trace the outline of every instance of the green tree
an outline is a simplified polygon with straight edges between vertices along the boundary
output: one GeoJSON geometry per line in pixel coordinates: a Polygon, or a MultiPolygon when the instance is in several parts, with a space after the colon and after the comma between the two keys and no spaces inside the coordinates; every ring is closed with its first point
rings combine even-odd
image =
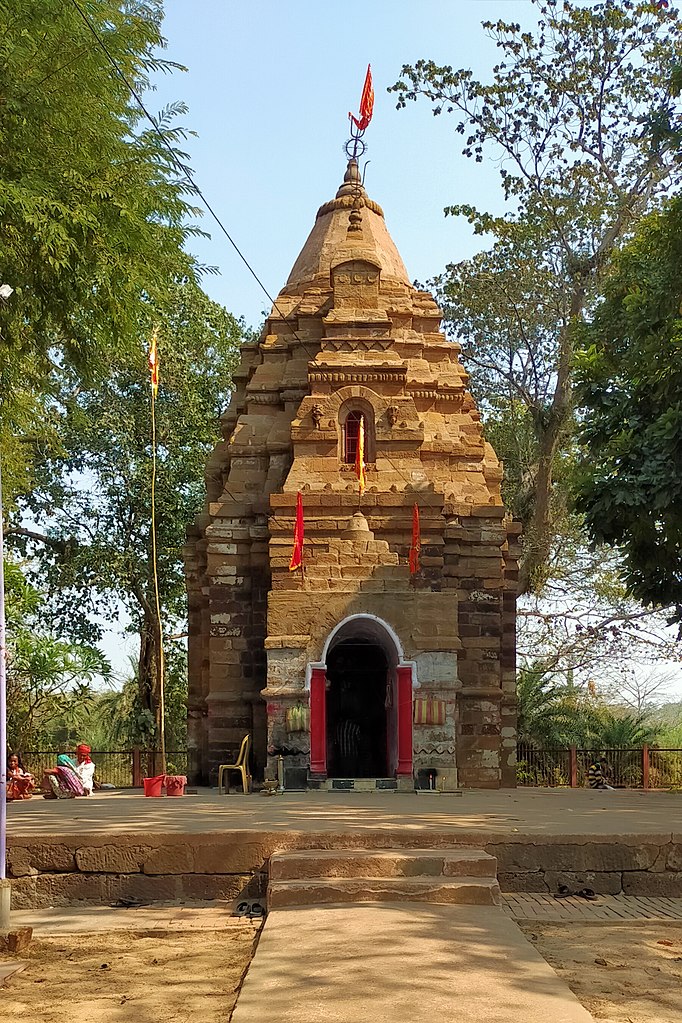
{"type": "Polygon", "coordinates": [[[27,582],[18,564],[7,559],[5,566],[7,606],[7,706],[8,710],[7,731],[9,748],[19,751],[46,744],[50,746],[56,741],[59,725],[73,723],[74,717],[93,699],[92,684],[97,678],[108,678],[110,670],[107,661],[95,648],[58,639],[44,628],[42,597],[39,591],[27,582]]]}
{"type": "Polygon", "coordinates": [[[592,685],[580,686],[558,679],[556,675],[543,669],[540,664],[520,671],[517,685],[519,742],[527,746],[547,749],[568,747],[574,745],[582,749],[639,748],[646,743],[653,744],[661,736],[661,726],[649,715],[608,704],[592,685]]]}
{"type": "MultiPolygon", "coordinates": [[[[109,359],[134,348],[138,338],[140,300],[163,306],[175,281],[193,276],[197,267],[183,245],[193,232],[187,185],[175,166],[186,158],[178,147],[185,133],[174,121],[185,109],[179,104],[159,114],[160,133],[175,155],[174,159],[155,130],[143,120],[125,84],[115,72],[73,3],[61,0],[0,0],[0,223],[2,230],[1,282],[13,286],[14,294],[0,305],[0,442],[9,496],[28,487],[32,451],[54,441],[43,422],[46,403],[57,386],[60,371],[70,370],[75,385],[107,373],[109,359]]],[[[160,0],[84,0],[81,6],[130,82],[144,95],[152,72],[178,67],[158,56],[165,43],[161,34],[162,6],[160,0]]]]}
{"type": "MultiPolygon", "coordinates": [[[[154,729],[153,716],[141,705],[137,659],[131,658],[129,671],[120,687],[99,693],[91,715],[100,749],[128,749],[148,743],[150,734],[154,729]]],[[[182,751],[186,749],[187,739],[187,663],[186,650],[176,641],[167,645],[165,660],[166,665],[165,682],[166,746],[169,751],[182,751]]]]}
{"type": "Polygon", "coordinates": [[[436,284],[455,333],[461,338],[479,396],[524,402],[532,420],[535,444],[532,473],[519,474],[532,482],[521,577],[522,592],[543,586],[554,535],[553,508],[563,504],[554,500],[557,461],[573,431],[575,354],[583,323],[599,293],[608,259],[646,213],[681,179],[682,167],[665,141],[679,114],[672,92],[671,70],[682,59],[682,33],[676,12],[648,2],[560,3],[533,0],[540,16],[536,31],[522,31],[520,26],[502,21],[483,23],[501,53],[489,84],[476,80],[470,70],[455,70],[424,60],[402,69],[402,77],[393,87],[401,106],[421,96],[433,105],[434,113],[454,114],[464,142],[463,154],[480,162],[488,151],[499,164],[506,214],[497,216],[465,204],[449,207],[447,213],[466,216],[477,234],[494,240],[490,250],[449,269],[436,284]]]}
{"type": "MultiPolygon", "coordinates": [[[[15,521],[8,530],[8,540],[33,557],[34,572],[42,579],[51,599],[50,613],[56,630],[94,641],[99,637],[96,616],[117,620],[122,604],[140,641],[137,674],[139,713],[146,722],[149,742],[160,728],[159,623],[155,603],[151,532],[151,425],[147,343],[156,310],[149,309],[140,323],[136,359],[119,362],[106,380],[89,390],[68,389],[53,409],[54,429],[60,438],[61,451],[48,454],[36,467],[36,487],[21,503],[15,521]],[[22,513],[30,515],[30,529],[22,525],[22,513]]],[[[156,409],[158,457],[156,496],[156,525],[158,541],[158,574],[164,635],[181,632],[186,620],[186,597],[181,553],[187,525],[204,504],[204,461],[218,438],[218,417],[225,405],[242,333],[242,326],[192,282],[173,288],[173,302],[158,313],[161,374],[156,409]]]]}
{"type": "Polygon", "coordinates": [[[618,712],[611,710],[605,710],[602,714],[593,745],[606,749],[636,749],[646,744],[654,745],[660,736],[660,728],[645,714],[629,712],[618,712]]]}
{"type": "Polygon", "coordinates": [[[562,679],[538,664],[520,671],[517,683],[518,717],[518,734],[520,743],[541,748],[565,748],[571,745],[586,747],[591,745],[600,730],[602,707],[599,697],[590,687],[577,686],[562,679]]]}
{"type": "Polygon", "coordinates": [[[586,332],[580,367],[580,400],[585,410],[579,434],[584,453],[575,476],[576,502],[596,540],[616,545],[622,553],[625,577],[631,592],[648,606],[674,605],[674,619],[682,621],[682,373],[682,199],[676,199],[644,221],[635,239],[615,258],[605,296],[586,332]]]}

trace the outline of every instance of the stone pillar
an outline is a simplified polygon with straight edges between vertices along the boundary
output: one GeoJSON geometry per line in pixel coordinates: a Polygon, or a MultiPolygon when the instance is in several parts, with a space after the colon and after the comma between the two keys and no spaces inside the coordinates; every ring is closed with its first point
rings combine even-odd
{"type": "Polygon", "coordinates": [[[412,694],[412,670],[410,665],[404,665],[397,668],[397,712],[398,752],[397,775],[412,777],[413,766],[412,717],[413,713],[412,694]]]}
{"type": "Polygon", "coordinates": [[[324,668],[313,668],[311,675],[310,716],[310,770],[313,775],[327,776],[327,766],[326,701],[326,674],[324,668]]]}

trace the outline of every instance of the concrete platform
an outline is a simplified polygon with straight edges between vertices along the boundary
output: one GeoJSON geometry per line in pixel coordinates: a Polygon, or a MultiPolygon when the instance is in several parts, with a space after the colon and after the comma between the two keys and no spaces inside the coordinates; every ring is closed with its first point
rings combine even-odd
{"type": "Polygon", "coordinates": [[[351,1023],[367,1020],[373,1023],[423,1023],[426,1019],[446,1023],[549,1023],[593,1023],[593,1019],[511,920],[494,907],[386,905],[375,907],[333,907],[278,910],[268,918],[232,1017],[232,1023],[351,1023]]]}
{"type": "Polygon", "coordinates": [[[368,830],[458,832],[481,835],[498,834],[552,837],[575,835],[597,836],[667,834],[682,827],[682,793],[634,791],[593,791],[586,789],[518,789],[514,790],[465,790],[461,796],[437,793],[342,793],[319,791],[288,793],[271,798],[238,794],[218,796],[214,790],[200,790],[199,795],[179,798],[146,798],[138,791],[99,792],[86,799],[17,801],[8,805],[8,832],[10,836],[38,836],[95,833],[111,835],[122,832],[196,833],[235,830],[362,833],[368,830]]]}
{"type": "Polygon", "coordinates": [[[501,891],[553,893],[561,883],[576,888],[588,886],[601,894],[682,897],[682,833],[673,830],[682,820],[682,794],[631,791],[521,790],[467,791],[461,796],[430,793],[293,793],[271,798],[203,792],[179,799],[146,799],[139,793],[99,793],[89,799],[17,802],[9,805],[8,866],[15,910],[69,905],[76,901],[107,905],[125,896],[145,901],[235,899],[243,892],[263,898],[269,857],[282,851],[358,849],[377,850],[474,848],[496,857],[501,891]]]}

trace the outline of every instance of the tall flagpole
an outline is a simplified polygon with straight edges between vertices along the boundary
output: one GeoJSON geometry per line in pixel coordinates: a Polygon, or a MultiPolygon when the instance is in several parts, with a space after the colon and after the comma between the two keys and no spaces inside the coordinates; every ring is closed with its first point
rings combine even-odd
{"type": "MultiPolygon", "coordinates": [[[[7,698],[6,674],[7,662],[4,571],[4,538],[2,484],[2,458],[0,452],[0,932],[9,930],[11,893],[10,881],[6,877],[7,789],[7,698]]],[[[0,299],[7,301],[13,293],[13,288],[8,284],[1,284],[0,289],[0,299]]]]}
{"type": "Polygon", "coordinates": [[[163,641],[163,632],[160,599],[157,557],[156,496],[157,454],[156,421],[156,399],[158,388],[159,364],[156,331],[154,331],[149,356],[149,365],[151,372],[151,404],[152,450],[151,507],[151,525],[152,561],[157,629],[157,638],[158,646],[156,664],[157,688],[159,699],[159,726],[162,763],[162,772],[166,772],[165,721],[165,667],[163,641]]]}
{"type": "Polygon", "coordinates": [[[7,719],[6,690],[6,639],[5,616],[3,507],[2,500],[2,467],[0,458],[0,762],[0,932],[9,930],[10,900],[10,883],[6,877],[7,780],[7,744],[6,723],[7,719]]]}

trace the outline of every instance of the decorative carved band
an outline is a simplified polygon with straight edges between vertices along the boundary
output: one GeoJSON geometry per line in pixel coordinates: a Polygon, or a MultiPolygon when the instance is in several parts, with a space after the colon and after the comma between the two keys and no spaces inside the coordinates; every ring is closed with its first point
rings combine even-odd
{"type": "Polygon", "coordinates": [[[396,339],[389,337],[378,338],[373,336],[371,339],[343,338],[325,338],[322,345],[322,351],[348,352],[353,351],[372,351],[378,349],[387,350],[394,345],[396,339]]]}
{"type": "Polygon", "coordinates": [[[246,401],[249,403],[267,405],[277,405],[281,403],[283,399],[279,392],[248,392],[246,395],[246,401]]]}
{"type": "MultiPolygon", "coordinates": [[[[357,198],[352,195],[345,195],[334,199],[322,205],[317,212],[316,219],[335,210],[352,209],[357,198]]],[[[360,201],[361,205],[371,210],[379,216],[384,218],[383,210],[379,204],[365,196],[361,196],[360,201]]]]}
{"type": "Polygon", "coordinates": [[[311,383],[332,383],[345,384],[379,382],[404,382],[406,377],[406,368],[398,368],[394,370],[387,369],[383,370],[358,372],[352,371],[315,371],[309,370],[308,378],[311,383]]]}
{"type": "Polygon", "coordinates": [[[414,398],[427,399],[434,399],[439,397],[439,392],[437,388],[430,389],[418,388],[413,388],[408,385],[409,394],[414,398]]]}
{"type": "Polygon", "coordinates": [[[453,755],[455,752],[455,744],[448,742],[428,742],[421,744],[416,744],[414,750],[415,754],[446,755],[453,755]]]}

